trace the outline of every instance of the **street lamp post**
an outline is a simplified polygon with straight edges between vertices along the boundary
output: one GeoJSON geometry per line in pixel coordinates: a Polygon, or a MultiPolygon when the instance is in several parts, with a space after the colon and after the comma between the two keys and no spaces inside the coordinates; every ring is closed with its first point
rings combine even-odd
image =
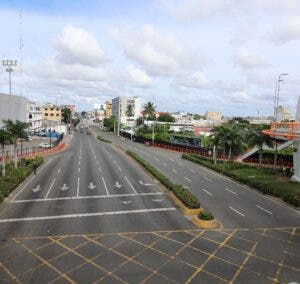
{"type": "MultiPolygon", "coordinates": [[[[284,80],[280,78],[283,76],[287,76],[289,74],[285,73],[281,73],[279,76],[278,80],[276,83],[277,91],[277,95],[275,90],[274,110],[274,121],[277,122],[278,118],[278,113],[279,101],[280,87],[280,83],[284,80]]],[[[273,169],[276,169],[277,167],[277,158],[278,146],[278,142],[275,136],[275,145],[274,160],[273,169]]]]}
{"type": "Polygon", "coordinates": [[[11,96],[11,72],[13,72],[13,68],[11,67],[15,67],[17,64],[17,60],[11,60],[5,59],[7,60],[2,60],[2,64],[5,68],[6,66],[6,72],[10,73],[9,74],[9,93],[11,96]]]}

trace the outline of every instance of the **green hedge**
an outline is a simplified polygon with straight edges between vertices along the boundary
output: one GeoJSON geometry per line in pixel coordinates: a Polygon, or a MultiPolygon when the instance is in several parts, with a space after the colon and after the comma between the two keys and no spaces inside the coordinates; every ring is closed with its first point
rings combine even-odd
{"type": "Polygon", "coordinates": [[[182,158],[192,161],[196,163],[214,170],[230,177],[238,181],[248,185],[260,191],[264,194],[273,195],[271,196],[280,197],[284,201],[297,207],[300,207],[300,185],[299,190],[295,190],[296,187],[294,182],[286,183],[279,183],[276,179],[280,171],[266,168],[260,168],[243,164],[238,163],[222,164],[214,164],[212,161],[193,154],[183,154],[182,158]],[[263,174],[267,177],[269,174],[269,179],[265,178],[255,179],[248,176],[235,173],[234,171],[241,169],[251,169],[263,174]]]}
{"type": "Polygon", "coordinates": [[[131,151],[126,151],[127,153],[128,154],[132,157],[140,164],[150,173],[161,182],[164,186],[175,194],[187,208],[193,209],[200,208],[200,204],[196,197],[192,194],[185,188],[182,185],[176,184],[171,181],[164,175],[155,168],[149,163],[135,153],[131,151]]]}
{"type": "MultiPolygon", "coordinates": [[[[41,165],[43,162],[43,158],[41,157],[35,157],[37,158],[29,159],[23,159],[19,161],[17,170],[15,169],[12,162],[8,163],[6,166],[6,176],[4,177],[0,176],[0,203],[22,182],[26,179],[25,178],[31,174],[33,170],[34,165],[37,167],[41,165]]],[[[0,166],[0,174],[1,176],[2,169],[0,166]]]]}
{"type": "Polygon", "coordinates": [[[214,218],[214,216],[212,215],[213,214],[207,211],[203,211],[198,214],[198,218],[202,220],[213,220],[214,218]]]}
{"type": "Polygon", "coordinates": [[[99,140],[106,143],[113,143],[111,141],[103,138],[99,135],[97,137],[98,141],[99,140]]]}

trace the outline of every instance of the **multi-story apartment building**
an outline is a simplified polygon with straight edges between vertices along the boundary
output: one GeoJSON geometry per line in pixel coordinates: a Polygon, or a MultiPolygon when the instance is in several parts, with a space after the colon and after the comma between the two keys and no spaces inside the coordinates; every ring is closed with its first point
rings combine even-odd
{"type": "Polygon", "coordinates": [[[34,102],[30,102],[28,103],[27,116],[27,121],[29,124],[29,131],[33,131],[40,130],[42,126],[42,120],[43,122],[41,106],[38,104],[34,102]]]}
{"type": "Polygon", "coordinates": [[[278,106],[276,109],[277,116],[276,118],[277,122],[280,122],[285,120],[288,121],[292,118],[291,115],[291,109],[288,107],[278,106]]]}
{"type": "Polygon", "coordinates": [[[42,107],[42,119],[44,120],[48,120],[53,121],[59,123],[61,123],[62,117],[61,107],[55,105],[47,104],[43,106],[42,107]]]}
{"type": "Polygon", "coordinates": [[[112,116],[112,103],[110,101],[106,101],[105,103],[106,107],[105,112],[105,117],[108,118],[112,116]]]}
{"type": "Polygon", "coordinates": [[[133,121],[137,119],[140,115],[141,109],[141,105],[140,98],[138,97],[129,98],[127,97],[117,97],[112,100],[112,114],[116,119],[118,122],[120,119],[120,123],[125,124],[129,121],[133,121]],[[126,113],[128,109],[129,105],[132,105],[133,115],[132,117],[128,117],[126,113]]]}
{"type": "Polygon", "coordinates": [[[222,113],[220,112],[215,112],[207,111],[205,115],[205,119],[210,120],[221,120],[222,118],[222,113]]]}

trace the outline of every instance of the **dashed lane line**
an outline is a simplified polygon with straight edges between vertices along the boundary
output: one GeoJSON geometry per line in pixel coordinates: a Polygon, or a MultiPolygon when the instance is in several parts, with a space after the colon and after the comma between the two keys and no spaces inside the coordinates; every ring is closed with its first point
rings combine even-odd
{"type": "Polygon", "coordinates": [[[236,213],[243,217],[245,217],[245,215],[236,209],[230,206],[229,207],[230,209],[236,213]]]}
{"type": "Polygon", "coordinates": [[[48,190],[44,199],[47,199],[50,193],[51,189],[52,189],[56,179],[54,178],[48,190]]]}
{"type": "Polygon", "coordinates": [[[184,179],[191,183],[192,183],[192,180],[186,177],[184,177],[184,179]]]}
{"type": "Polygon", "coordinates": [[[203,178],[208,181],[211,182],[213,181],[209,178],[205,176],[203,178]]]}
{"type": "Polygon", "coordinates": [[[102,177],[102,180],[106,191],[106,195],[109,196],[110,196],[109,191],[108,191],[106,183],[104,177],[102,177]]]}
{"type": "Polygon", "coordinates": [[[62,219],[78,218],[87,217],[108,216],[118,215],[133,214],[145,213],[158,212],[172,211],[176,211],[176,207],[165,207],[167,208],[163,208],[141,209],[134,210],[114,211],[102,212],[86,213],[76,214],[54,215],[48,216],[34,217],[18,218],[4,219],[0,219],[0,223],[18,222],[35,221],[51,220],[62,219]]]}
{"type": "Polygon", "coordinates": [[[174,169],[171,170],[175,173],[176,173],[178,172],[174,169]]]}
{"type": "Polygon", "coordinates": [[[139,194],[137,192],[131,183],[125,175],[124,177],[131,188],[136,195],[139,194]]]}
{"type": "Polygon", "coordinates": [[[274,214],[272,212],[258,205],[256,205],[256,207],[267,213],[271,215],[274,214]]]}
{"type": "Polygon", "coordinates": [[[203,191],[208,194],[208,195],[213,196],[213,194],[205,189],[202,189],[202,191],[203,191]]]}
{"type": "Polygon", "coordinates": [[[57,172],[59,174],[61,172],[61,168],[59,168],[57,172]]]}
{"type": "Polygon", "coordinates": [[[80,177],[78,177],[77,184],[77,191],[76,194],[78,198],[79,196],[79,191],[80,181],[80,177]]]}
{"type": "Polygon", "coordinates": [[[101,199],[125,197],[145,196],[159,195],[163,195],[165,193],[161,192],[146,192],[148,193],[143,193],[135,194],[131,193],[127,194],[110,194],[109,196],[105,195],[84,196],[78,196],[62,197],[58,197],[43,199],[32,199],[16,200],[11,203],[23,203],[38,202],[49,201],[66,200],[70,200],[93,199],[101,199]]]}
{"type": "Polygon", "coordinates": [[[237,193],[225,187],[225,190],[235,195],[237,195],[237,193]]]}

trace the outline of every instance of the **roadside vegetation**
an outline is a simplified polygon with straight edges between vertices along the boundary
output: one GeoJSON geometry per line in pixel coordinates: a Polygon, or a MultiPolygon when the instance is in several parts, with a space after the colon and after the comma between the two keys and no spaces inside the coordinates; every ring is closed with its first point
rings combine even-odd
{"type": "MultiPolygon", "coordinates": [[[[43,158],[41,157],[35,157],[37,158],[29,159],[22,159],[18,162],[17,166],[19,167],[15,168],[14,163],[12,162],[7,163],[5,167],[6,173],[6,175],[0,177],[0,203],[21,183],[25,180],[27,176],[28,176],[43,163],[43,158]]],[[[2,166],[1,165],[1,170],[3,170],[2,166]]]]}
{"type": "Polygon", "coordinates": [[[151,174],[156,178],[169,190],[173,192],[176,196],[187,208],[192,209],[196,209],[200,208],[200,203],[194,195],[181,185],[180,184],[176,184],[171,181],[164,175],[149,163],[143,159],[138,155],[135,153],[131,151],[127,151],[127,154],[131,156],[133,158],[140,164],[151,174]]]}
{"type": "Polygon", "coordinates": [[[212,169],[250,186],[258,190],[264,194],[266,194],[281,198],[284,201],[297,207],[300,207],[300,188],[299,183],[294,182],[290,181],[288,177],[284,177],[280,171],[274,170],[270,168],[261,168],[244,164],[238,163],[214,163],[213,160],[201,157],[197,155],[189,154],[183,154],[182,157],[183,158],[212,169]]]}
{"type": "Polygon", "coordinates": [[[97,139],[103,142],[108,143],[113,143],[111,141],[106,139],[99,135],[97,135],[97,139]]]}

